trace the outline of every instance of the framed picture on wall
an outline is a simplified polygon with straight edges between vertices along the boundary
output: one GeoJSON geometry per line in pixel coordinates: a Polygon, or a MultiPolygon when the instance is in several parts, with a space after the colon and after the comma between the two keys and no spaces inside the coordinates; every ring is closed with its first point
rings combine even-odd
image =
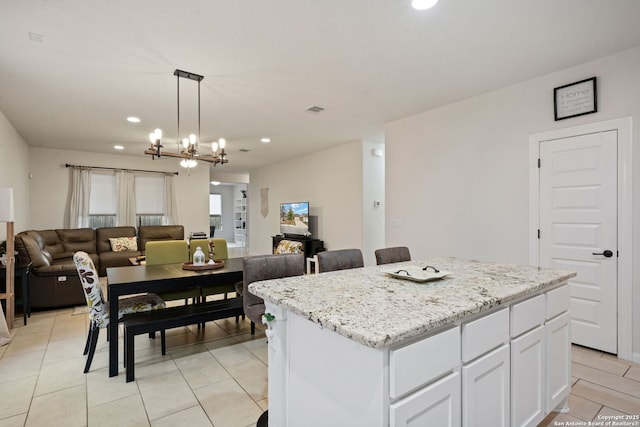
{"type": "Polygon", "coordinates": [[[592,77],[584,80],[558,87],[554,89],[554,109],[555,121],[597,112],[597,100],[596,77],[592,77]]]}

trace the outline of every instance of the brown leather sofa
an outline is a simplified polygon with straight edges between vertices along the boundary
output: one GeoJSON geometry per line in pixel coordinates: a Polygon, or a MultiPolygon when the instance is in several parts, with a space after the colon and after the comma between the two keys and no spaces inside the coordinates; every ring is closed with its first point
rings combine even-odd
{"type": "Polygon", "coordinates": [[[30,274],[30,305],[35,308],[51,308],[86,304],[85,299],[72,257],[75,252],[80,250],[88,253],[92,259],[101,276],[106,276],[106,268],[130,265],[129,258],[143,254],[146,241],[184,239],[184,226],[140,226],[138,232],[137,251],[112,252],[110,238],[121,237],[136,237],[136,227],[112,227],[93,229],[89,228],[75,229],[39,230],[27,230],[16,235],[16,249],[21,262],[32,262],[30,274]]]}

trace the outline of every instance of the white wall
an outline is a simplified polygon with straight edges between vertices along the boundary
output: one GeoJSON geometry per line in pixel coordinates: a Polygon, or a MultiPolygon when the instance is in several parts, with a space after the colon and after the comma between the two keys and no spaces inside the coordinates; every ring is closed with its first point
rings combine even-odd
{"type": "MultiPolygon", "coordinates": [[[[28,178],[29,152],[29,147],[8,120],[4,114],[0,111],[0,187],[9,187],[13,188],[14,196],[14,229],[17,232],[29,226],[29,197],[30,183],[28,178]]],[[[0,223],[0,241],[6,240],[6,227],[4,223],[0,223]]]]}
{"type": "Polygon", "coordinates": [[[271,236],[279,233],[279,206],[282,202],[305,201],[310,202],[310,216],[317,216],[318,235],[314,237],[324,240],[326,249],[362,248],[362,142],[356,141],[297,158],[270,165],[251,172],[248,194],[249,214],[249,245],[251,254],[267,254],[272,252],[271,236]],[[264,218],[261,213],[261,188],[269,188],[268,205],[268,215],[264,218]]]}
{"type": "Polygon", "coordinates": [[[234,210],[234,187],[230,185],[216,185],[218,186],[211,185],[210,194],[221,194],[222,212],[222,229],[217,228],[215,231],[215,238],[225,238],[228,242],[234,240],[233,224],[234,210]]]}
{"type": "MultiPolygon", "coordinates": [[[[640,47],[634,49],[436,109],[390,123],[386,127],[386,229],[387,245],[408,244],[414,258],[448,255],[466,258],[528,264],[528,139],[531,134],[632,115],[634,125],[633,164],[634,212],[640,208],[640,146],[640,78],[640,47]],[[598,113],[555,122],[553,111],[553,88],[594,76],[598,78],[598,113]]],[[[633,257],[634,278],[640,270],[640,222],[634,213],[633,257]]],[[[633,325],[640,325],[640,284],[636,278],[633,288],[633,325]]],[[[635,328],[633,350],[637,356],[640,352],[640,328],[635,328]]]]}
{"type": "MultiPolygon", "coordinates": [[[[32,147],[30,151],[30,161],[28,170],[32,173],[30,197],[31,213],[31,221],[27,228],[36,229],[63,228],[68,227],[68,207],[70,176],[71,169],[64,167],[66,163],[79,165],[137,169],[170,172],[179,172],[175,184],[178,208],[178,223],[185,226],[185,238],[193,231],[209,231],[209,170],[207,165],[201,164],[192,170],[190,175],[181,167],[176,159],[160,159],[153,161],[150,157],[103,154],[64,150],[57,150],[32,147]]],[[[25,227],[16,230],[22,231],[25,227]]]]}
{"type": "Polygon", "coordinates": [[[384,143],[378,143],[367,141],[363,141],[362,148],[363,175],[362,179],[363,185],[362,197],[363,208],[363,218],[362,222],[363,234],[363,254],[365,265],[376,265],[374,250],[385,247],[385,174],[384,143]],[[373,154],[373,150],[378,150],[382,155],[378,157],[373,154]],[[374,206],[374,202],[380,202],[380,206],[374,206]]]}

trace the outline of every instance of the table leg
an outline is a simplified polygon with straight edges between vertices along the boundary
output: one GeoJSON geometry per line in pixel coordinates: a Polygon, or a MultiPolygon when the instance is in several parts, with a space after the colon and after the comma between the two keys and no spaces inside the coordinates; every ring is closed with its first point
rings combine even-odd
{"type": "Polygon", "coordinates": [[[108,329],[109,345],[109,377],[118,376],[118,296],[111,292],[111,289],[108,289],[109,310],[110,322],[108,329]]]}

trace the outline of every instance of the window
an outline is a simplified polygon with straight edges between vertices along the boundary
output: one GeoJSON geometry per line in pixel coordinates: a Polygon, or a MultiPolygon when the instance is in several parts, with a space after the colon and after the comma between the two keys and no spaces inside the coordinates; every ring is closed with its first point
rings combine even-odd
{"type": "MultiPolygon", "coordinates": [[[[106,173],[92,172],[90,176],[91,183],[89,215],[89,227],[93,228],[106,227],[114,227],[116,223],[117,201],[116,178],[114,173],[106,173]]],[[[164,175],[140,175],[135,177],[136,198],[135,202],[136,210],[136,225],[162,225],[164,213],[164,175]]]]}
{"type": "Polygon", "coordinates": [[[210,226],[210,236],[213,236],[213,230],[222,230],[221,220],[222,208],[222,199],[221,194],[209,194],[210,226]]]}
{"type": "Polygon", "coordinates": [[[135,177],[136,199],[136,221],[138,226],[155,225],[162,225],[162,220],[164,212],[164,176],[141,175],[135,177]]]}
{"type": "Polygon", "coordinates": [[[115,226],[116,220],[116,203],[115,174],[105,174],[92,172],[90,176],[91,185],[89,211],[89,227],[93,228],[106,227],[111,227],[115,226]]]}

